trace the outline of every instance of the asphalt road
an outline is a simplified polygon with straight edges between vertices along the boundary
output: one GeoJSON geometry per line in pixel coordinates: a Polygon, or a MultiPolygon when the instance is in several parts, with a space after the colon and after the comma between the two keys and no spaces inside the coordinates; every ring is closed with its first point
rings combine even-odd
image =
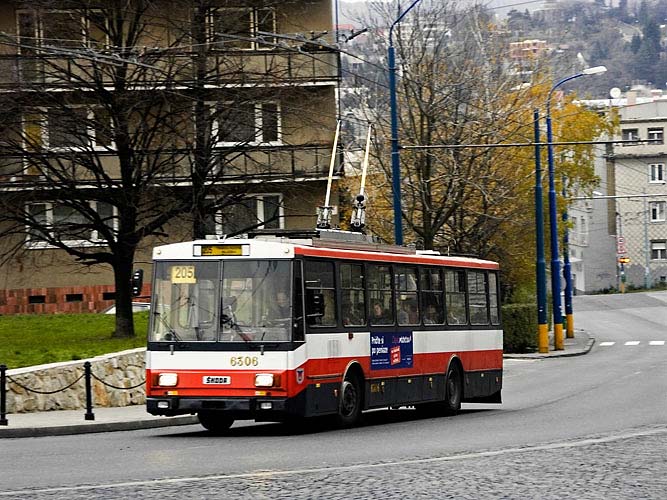
{"type": "Polygon", "coordinates": [[[587,356],[539,360],[506,360],[503,406],[470,405],[457,417],[419,419],[412,410],[378,411],[367,414],[365,425],[354,429],[335,430],[318,421],[307,428],[295,429],[276,424],[235,424],[229,437],[211,437],[198,426],[75,436],[11,439],[0,441],[0,498],[260,498],[397,498],[666,498],[667,489],[667,293],[577,297],[575,303],[575,327],[587,329],[596,339],[596,345],[587,356]]]}

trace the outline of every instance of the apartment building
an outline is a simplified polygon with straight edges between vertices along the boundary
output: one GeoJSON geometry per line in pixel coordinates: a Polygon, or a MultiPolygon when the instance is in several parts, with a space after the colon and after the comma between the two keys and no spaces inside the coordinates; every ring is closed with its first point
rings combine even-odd
{"type": "Polygon", "coordinates": [[[619,116],[619,129],[613,140],[622,142],[597,147],[596,173],[600,179],[600,185],[587,199],[578,201],[571,207],[572,229],[570,233],[570,255],[573,272],[576,276],[575,287],[581,292],[587,293],[621,285],[652,288],[667,283],[667,172],[665,168],[667,153],[664,136],[667,125],[667,101],[658,90],[639,98],[634,90],[621,99],[590,101],[584,101],[585,105],[597,107],[605,112],[615,109],[619,116]]]}
{"type": "MultiPolygon", "coordinates": [[[[332,0],[221,0],[100,2],[54,0],[30,2],[0,2],[0,190],[5,215],[0,222],[0,314],[31,312],[98,311],[114,304],[120,259],[129,256],[132,268],[141,268],[150,276],[150,250],[155,244],[190,239],[193,234],[208,235],[234,234],[247,228],[314,228],[317,206],[323,204],[336,124],[335,90],[339,80],[339,56],[332,43],[332,0]]],[[[343,169],[334,155],[335,172],[338,177],[343,169]]]]}
{"type": "Polygon", "coordinates": [[[667,283],[667,172],[664,167],[667,154],[664,137],[667,126],[667,100],[659,99],[639,104],[630,104],[620,108],[620,139],[627,141],[637,141],[614,146],[613,160],[615,174],[616,224],[621,242],[619,255],[627,256],[631,261],[623,265],[627,282],[636,286],[650,287],[667,283]]]}

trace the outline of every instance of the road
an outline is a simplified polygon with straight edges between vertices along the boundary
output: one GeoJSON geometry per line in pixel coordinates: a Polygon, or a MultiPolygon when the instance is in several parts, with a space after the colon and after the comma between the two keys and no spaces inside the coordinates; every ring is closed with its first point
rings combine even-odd
{"type": "Polygon", "coordinates": [[[307,428],[295,429],[276,424],[235,424],[229,437],[212,437],[197,426],[102,434],[3,440],[0,444],[0,498],[139,498],[325,498],[329,499],[378,498],[664,498],[667,490],[667,293],[575,297],[575,327],[587,329],[596,339],[596,345],[587,356],[541,360],[506,360],[504,402],[502,406],[467,405],[464,412],[456,417],[418,418],[411,409],[367,413],[364,426],[345,430],[331,429],[319,422],[307,428]]]}

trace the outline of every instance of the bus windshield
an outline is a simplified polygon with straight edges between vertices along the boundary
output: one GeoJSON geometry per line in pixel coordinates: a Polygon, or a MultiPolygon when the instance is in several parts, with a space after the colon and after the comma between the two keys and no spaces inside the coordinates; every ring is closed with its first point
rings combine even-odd
{"type": "Polygon", "coordinates": [[[276,342],[293,340],[296,331],[301,338],[303,330],[302,306],[295,308],[291,262],[283,260],[240,260],[228,261],[156,262],[151,328],[149,340],[155,342],[205,341],[210,342],[276,342]]]}

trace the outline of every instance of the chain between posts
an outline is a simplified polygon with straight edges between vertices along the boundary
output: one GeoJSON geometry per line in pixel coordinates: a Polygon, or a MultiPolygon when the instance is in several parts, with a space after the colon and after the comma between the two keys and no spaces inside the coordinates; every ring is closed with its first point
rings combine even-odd
{"type": "Polygon", "coordinates": [[[102,379],[92,373],[91,364],[88,360],[83,365],[84,369],[84,373],[71,383],[59,389],[52,391],[43,391],[30,388],[7,375],[7,366],[0,363],[0,426],[8,426],[6,403],[8,381],[26,391],[37,394],[48,395],[64,391],[70,388],[83,379],[85,380],[86,403],[86,412],[84,418],[86,420],[94,420],[93,406],[92,379],[96,380],[107,387],[119,390],[128,390],[135,389],[145,384],[145,380],[133,386],[127,387],[121,387],[106,382],[102,379]]]}

